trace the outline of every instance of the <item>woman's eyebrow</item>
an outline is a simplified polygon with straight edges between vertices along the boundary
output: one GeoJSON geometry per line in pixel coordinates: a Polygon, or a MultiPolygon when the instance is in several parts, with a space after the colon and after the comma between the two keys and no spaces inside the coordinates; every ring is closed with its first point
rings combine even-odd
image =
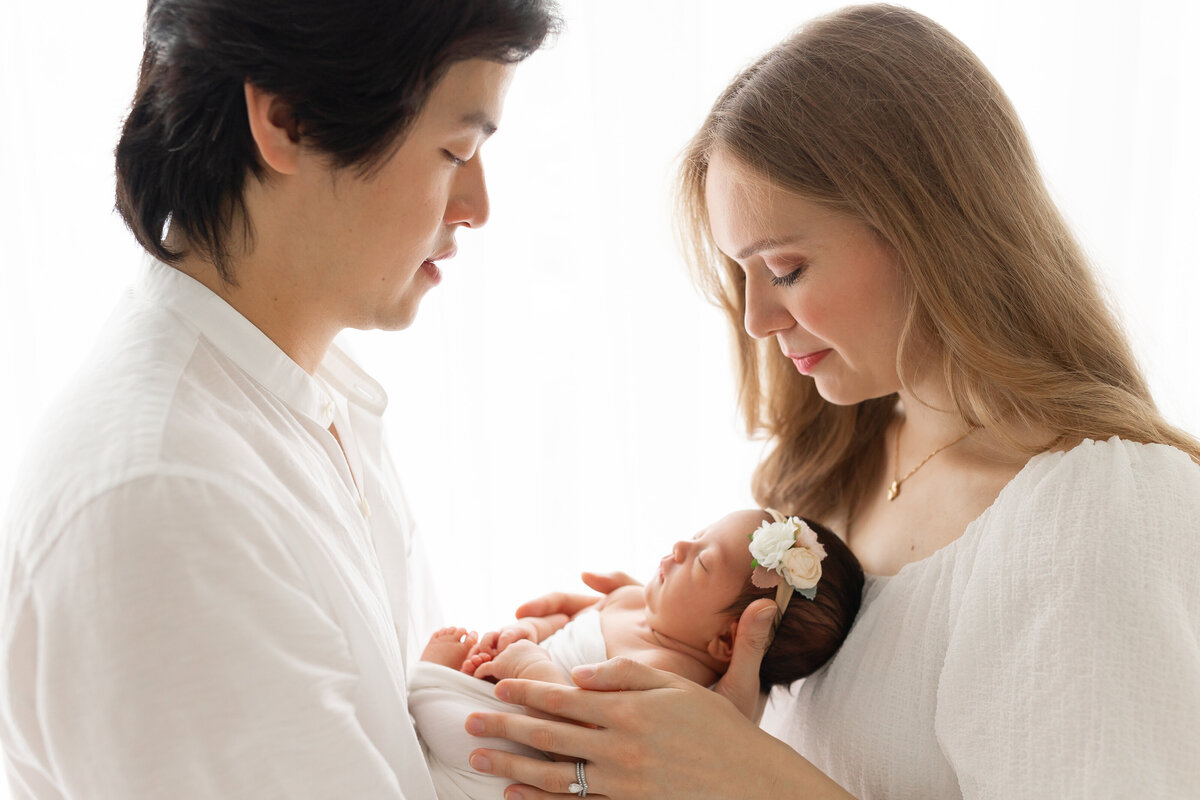
{"type": "Polygon", "coordinates": [[[754,254],[763,250],[772,249],[790,245],[800,241],[803,237],[798,235],[788,237],[778,238],[769,237],[758,240],[745,247],[734,256],[734,260],[743,260],[754,254]]]}

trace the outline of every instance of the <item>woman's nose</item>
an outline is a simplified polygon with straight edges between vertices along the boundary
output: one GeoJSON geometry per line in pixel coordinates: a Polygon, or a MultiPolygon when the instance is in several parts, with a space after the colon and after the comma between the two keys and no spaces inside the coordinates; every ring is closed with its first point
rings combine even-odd
{"type": "Polygon", "coordinates": [[[746,276],[745,289],[745,306],[744,327],[749,335],[757,339],[764,339],[772,336],[793,326],[796,322],[791,315],[775,296],[776,290],[765,276],[757,274],[758,270],[750,270],[746,276]]]}

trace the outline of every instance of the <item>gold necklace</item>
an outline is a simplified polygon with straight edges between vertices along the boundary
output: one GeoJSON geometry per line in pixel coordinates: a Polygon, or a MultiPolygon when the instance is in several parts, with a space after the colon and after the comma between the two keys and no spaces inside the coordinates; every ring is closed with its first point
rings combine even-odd
{"type": "Polygon", "coordinates": [[[931,459],[939,453],[963,440],[979,426],[972,425],[967,431],[950,442],[934,450],[903,477],[897,477],[899,470],[899,446],[900,426],[897,427],[895,450],[895,464],[893,472],[894,479],[887,492],[887,501],[893,501],[899,494],[902,483],[913,475],[931,459]]]}

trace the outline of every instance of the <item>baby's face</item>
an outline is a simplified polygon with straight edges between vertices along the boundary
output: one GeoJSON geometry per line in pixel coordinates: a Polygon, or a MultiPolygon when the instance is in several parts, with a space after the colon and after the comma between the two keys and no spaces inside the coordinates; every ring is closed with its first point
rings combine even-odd
{"type": "Polygon", "coordinates": [[[740,593],[750,572],[749,536],[768,516],[757,510],[735,512],[710,525],[691,539],[677,542],[670,553],[661,560],[659,569],[645,586],[646,618],[650,627],[663,634],[703,650],[709,641],[728,627],[730,619],[726,610],[740,593]]]}

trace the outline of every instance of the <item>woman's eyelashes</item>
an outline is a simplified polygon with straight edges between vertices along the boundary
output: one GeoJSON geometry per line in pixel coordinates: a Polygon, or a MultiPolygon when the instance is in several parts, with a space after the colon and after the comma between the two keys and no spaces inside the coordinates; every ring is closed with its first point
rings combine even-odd
{"type": "Polygon", "coordinates": [[[781,276],[772,275],[771,284],[777,287],[789,287],[795,284],[797,280],[801,277],[806,268],[806,264],[802,262],[798,265],[790,272],[781,276]]]}
{"type": "Polygon", "coordinates": [[[456,167],[460,167],[465,165],[469,159],[460,158],[451,151],[444,149],[442,151],[446,158],[456,167]]]}

